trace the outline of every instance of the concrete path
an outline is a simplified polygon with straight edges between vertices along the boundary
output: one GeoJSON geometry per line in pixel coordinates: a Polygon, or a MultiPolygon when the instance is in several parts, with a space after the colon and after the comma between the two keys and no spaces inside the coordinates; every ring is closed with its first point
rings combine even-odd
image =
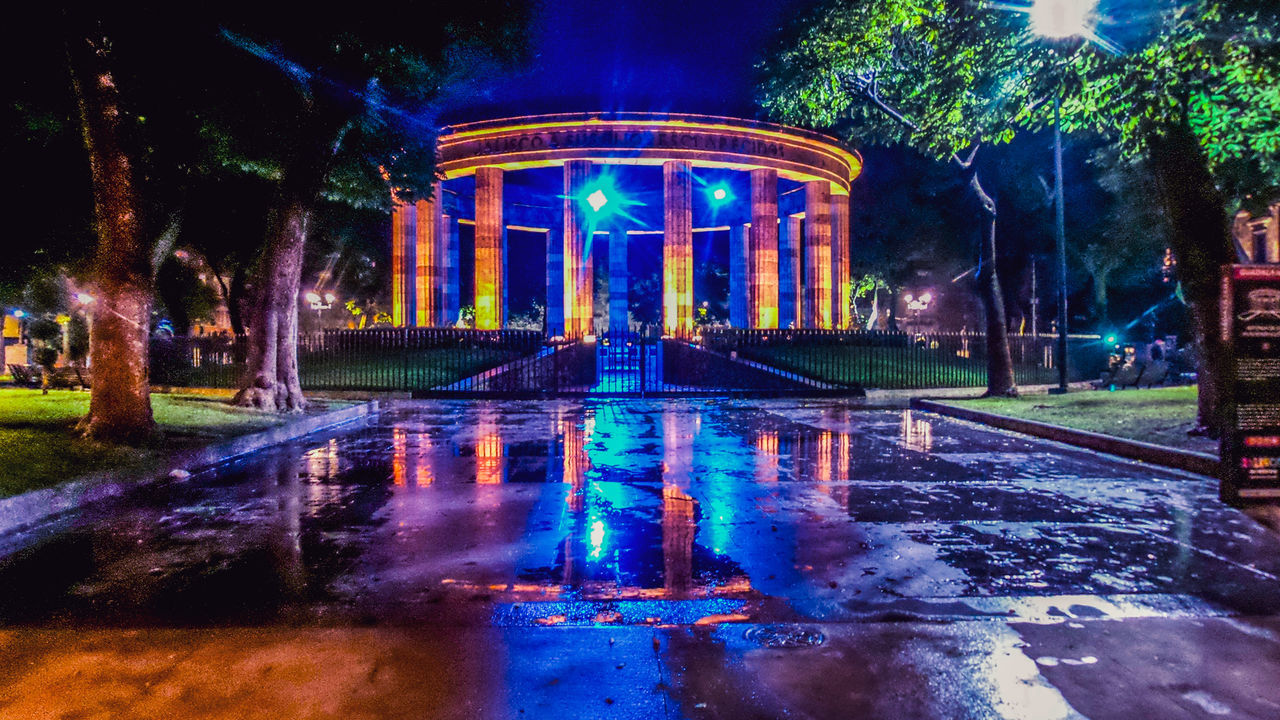
{"type": "Polygon", "coordinates": [[[908,411],[863,410],[839,401],[656,400],[564,402],[427,402],[384,414],[377,427],[260,454],[215,474],[161,485],[85,513],[73,522],[8,540],[27,547],[0,560],[0,718],[73,717],[365,718],[1277,718],[1280,706],[1280,540],[1217,500],[1213,481],[908,411]]]}

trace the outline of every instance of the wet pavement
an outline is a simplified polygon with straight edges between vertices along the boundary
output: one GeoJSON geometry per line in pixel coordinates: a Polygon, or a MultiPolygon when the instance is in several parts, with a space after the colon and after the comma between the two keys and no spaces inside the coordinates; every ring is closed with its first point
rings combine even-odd
{"type": "Polygon", "coordinates": [[[0,718],[70,717],[897,718],[1280,718],[1280,540],[1240,513],[1218,503],[1213,481],[911,411],[863,410],[836,400],[686,400],[567,402],[426,402],[384,413],[372,427],[284,446],[211,473],[160,485],[0,542],[0,718]]]}

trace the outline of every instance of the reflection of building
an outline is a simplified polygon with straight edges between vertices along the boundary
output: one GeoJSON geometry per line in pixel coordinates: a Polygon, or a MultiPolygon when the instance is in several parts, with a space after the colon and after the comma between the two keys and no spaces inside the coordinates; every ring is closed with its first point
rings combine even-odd
{"type": "MultiPolygon", "coordinates": [[[[446,128],[438,141],[439,168],[443,176],[429,199],[394,203],[392,230],[392,314],[395,325],[437,326],[455,324],[462,305],[460,225],[474,231],[474,321],[480,330],[504,327],[507,316],[509,230],[535,234],[543,247],[548,332],[579,338],[593,331],[595,235],[607,236],[611,293],[625,292],[628,286],[626,248],[646,235],[661,235],[663,327],[671,333],[691,330],[693,322],[693,234],[706,230],[730,231],[730,297],[745,301],[736,316],[746,327],[847,327],[850,321],[849,186],[861,171],[861,158],[830,138],[808,131],[746,120],[690,115],[620,113],[535,116],[465,124],[446,128]],[[662,190],[658,215],[627,206],[621,187],[628,181],[662,190]],[[708,176],[734,178],[738,174],[745,188],[741,205],[724,187],[706,187],[708,176]],[[528,176],[549,170],[557,174],[535,201],[529,201],[528,176]]],[[[611,313],[625,312],[625,304],[611,304],[611,313]]]]}
{"type": "Polygon", "coordinates": [[[1280,199],[1269,205],[1267,214],[1254,217],[1247,211],[1241,209],[1235,216],[1232,233],[1242,262],[1259,263],[1280,263],[1280,199]]]}

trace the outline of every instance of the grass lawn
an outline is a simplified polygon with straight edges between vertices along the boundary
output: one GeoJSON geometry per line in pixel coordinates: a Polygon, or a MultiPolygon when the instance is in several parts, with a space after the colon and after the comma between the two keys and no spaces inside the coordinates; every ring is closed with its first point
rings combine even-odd
{"type": "Polygon", "coordinates": [[[157,438],[146,448],[132,448],[95,443],[78,437],[74,425],[88,412],[89,392],[52,389],[48,395],[42,395],[39,390],[0,388],[0,497],[54,485],[88,473],[120,468],[144,471],[160,460],[164,453],[268,428],[286,421],[277,416],[227,405],[225,396],[199,396],[168,394],[152,394],[152,404],[159,431],[157,438]]]}
{"type": "Polygon", "coordinates": [[[1184,449],[1217,454],[1217,441],[1201,437],[1189,437],[1186,432],[1194,426],[1197,404],[1196,386],[1179,386],[1149,389],[1113,391],[1095,390],[1074,391],[1066,395],[1030,395],[1015,399],[993,398],[962,400],[948,399],[944,402],[1002,415],[1037,421],[1184,449]]]}

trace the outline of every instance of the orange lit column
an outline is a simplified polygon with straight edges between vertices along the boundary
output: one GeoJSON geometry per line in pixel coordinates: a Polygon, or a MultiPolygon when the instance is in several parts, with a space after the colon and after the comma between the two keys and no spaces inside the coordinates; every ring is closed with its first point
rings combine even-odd
{"type": "Polygon", "coordinates": [[[751,198],[750,256],[749,281],[751,309],[750,314],[751,328],[777,328],[779,320],[778,255],[778,218],[777,171],[768,169],[755,169],[750,172],[751,198]]]}
{"type": "Polygon", "coordinates": [[[850,197],[846,195],[833,195],[831,199],[831,215],[832,269],[833,321],[836,328],[844,329],[850,327],[851,319],[852,291],[850,253],[850,197]]]}
{"type": "Polygon", "coordinates": [[[830,185],[824,181],[810,181],[805,183],[804,259],[805,269],[804,308],[805,326],[809,328],[831,329],[831,250],[830,185]]]}
{"type": "Polygon", "coordinates": [[[748,261],[748,226],[734,223],[729,230],[729,303],[730,325],[736,328],[750,328],[749,320],[750,304],[749,300],[748,261]]]}
{"type": "Polygon", "coordinates": [[[579,339],[591,333],[593,276],[589,255],[591,239],[583,199],[591,174],[591,165],[589,161],[572,160],[564,163],[563,252],[564,314],[565,336],[579,339]]]}
{"type": "Polygon", "coordinates": [[[692,164],[688,161],[679,160],[663,162],[664,220],[663,264],[663,325],[665,334],[688,335],[692,332],[693,318],[692,215],[692,164]]]}
{"type": "Polygon", "coordinates": [[[391,279],[392,321],[395,326],[402,327],[412,323],[414,316],[414,281],[415,271],[414,248],[416,237],[416,210],[413,204],[400,201],[393,197],[392,222],[391,279]]]}
{"type": "Polygon", "coordinates": [[[433,194],[431,200],[418,200],[415,205],[416,220],[414,304],[415,312],[413,326],[428,327],[436,325],[440,279],[440,240],[443,220],[440,183],[433,184],[433,194]]]}
{"type": "Polygon", "coordinates": [[[503,170],[493,167],[481,167],[476,170],[475,211],[475,323],[477,329],[500,329],[504,321],[502,304],[503,292],[502,284],[504,260],[502,256],[504,228],[503,217],[503,170]]]}
{"type": "Polygon", "coordinates": [[[801,218],[793,216],[782,217],[779,226],[779,327],[802,327],[801,304],[801,272],[800,268],[801,218]]]}

